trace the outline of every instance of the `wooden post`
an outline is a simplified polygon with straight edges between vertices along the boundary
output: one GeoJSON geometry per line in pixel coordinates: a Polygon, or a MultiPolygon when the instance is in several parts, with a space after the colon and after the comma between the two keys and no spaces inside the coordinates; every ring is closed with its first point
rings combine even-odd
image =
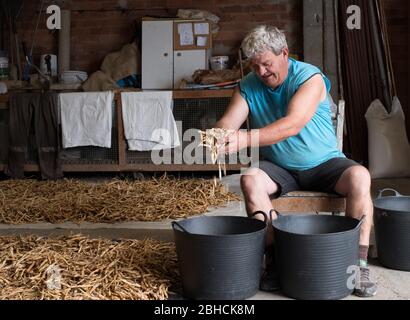
{"type": "Polygon", "coordinates": [[[61,10],[61,29],[59,33],[59,53],[58,60],[59,72],[60,76],[63,71],[70,70],[70,31],[71,27],[70,14],[70,10],[61,10]]]}
{"type": "Polygon", "coordinates": [[[117,128],[118,150],[119,171],[122,171],[123,169],[126,165],[126,141],[124,131],[123,121],[122,106],[121,92],[117,92],[115,97],[116,101],[117,123],[117,128]]]}

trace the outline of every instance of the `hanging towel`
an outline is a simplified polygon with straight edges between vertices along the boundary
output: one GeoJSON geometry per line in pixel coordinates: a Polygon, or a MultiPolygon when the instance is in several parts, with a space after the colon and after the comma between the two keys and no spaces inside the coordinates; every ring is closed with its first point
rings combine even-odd
{"type": "Polygon", "coordinates": [[[168,91],[155,92],[155,91],[148,92],[121,92],[124,131],[128,144],[129,150],[134,151],[142,151],[159,150],[175,148],[180,145],[180,141],[176,124],[172,111],[172,92],[168,91]]]}
{"type": "Polygon", "coordinates": [[[113,92],[106,92],[67,93],[59,94],[59,99],[61,115],[62,137],[63,148],[77,147],[82,146],[93,146],[111,148],[112,122],[112,105],[114,96],[113,92]]]}

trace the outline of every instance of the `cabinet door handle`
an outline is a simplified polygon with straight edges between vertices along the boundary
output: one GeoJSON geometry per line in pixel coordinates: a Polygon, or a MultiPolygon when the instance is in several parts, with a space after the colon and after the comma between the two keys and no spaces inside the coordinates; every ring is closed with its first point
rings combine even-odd
{"type": "Polygon", "coordinates": [[[177,53],[177,56],[180,57],[182,56],[182,53],[177,53]]]}
{"type": "Polygon", "coordinates": [[[164,53],[164,57],[167,57],[168,55],[168,53],[164,53]]]}

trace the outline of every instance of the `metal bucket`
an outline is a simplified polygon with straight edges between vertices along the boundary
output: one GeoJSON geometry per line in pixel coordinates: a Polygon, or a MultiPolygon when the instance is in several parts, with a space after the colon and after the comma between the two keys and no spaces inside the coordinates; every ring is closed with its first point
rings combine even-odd
{"type": "Polygon", "coordinates": [[[347,217],[331,216],[284,216],[280,215],[277,220],[273,221],[280,286],[284,294],[292,298],[306,300],[332,300],[341,299],[351,294],[354,289],[354,281],[349,281],[358,262],[359,240],[360,228],[362,221],[347,217]]]}
{"type": "Polygon", "coordinates": [[[393,189],[384,189],[379,194],[378,198],[374,200],[374,206],[375,212],[374,217],[376,241],[379,261],[384,266],[388,268],[404,271],[410,271],[410,197],[403,196],[393,189]],[[396,196],[383,197],[383,193],[387,191],[393,191],[396,196]]]}
{"type": "Polygon", "coordinates": [[[265,244],[266,228],[266,223],[253,219],[243,217],[228,217],[204,217],[189,219],[172,223],[175,240],[180,273],[182,280],[183,294],[185,298],[203,300],[240,300],[249,298],[256,294],[259,288],[265,244]]]}

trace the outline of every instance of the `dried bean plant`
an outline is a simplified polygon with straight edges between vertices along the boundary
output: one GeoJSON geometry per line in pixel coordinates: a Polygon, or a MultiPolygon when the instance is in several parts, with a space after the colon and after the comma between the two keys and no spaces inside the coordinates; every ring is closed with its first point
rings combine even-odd
{"type": "Polygon", "coordinates": [[[74,236],[56,238],[22,237],[0,237],[0,299],[21,300],[77,300],[81,299],[104,300],[130,299],[147,300],[163,300],[169,297],[171,287],[175,289],[180,281],[174,244],[157,242],[153,240],[122,240],[115,241],[104,239],[91,239],[78,235],[74,236]]]}
{"type": "MultiPolygon", "coordinates": [[[[201,145],[209,149],[211,154],[211,159],[214,164],[218,163],[219,173],[219,179],[222,179],[222,172],[221,167],[220,154],[219,149],[226,145],[224,141],[227,137],[235,132],[234,130],[228,130],[220,128],[214,128],[204,131],[199,131],[201,141],[201,145]]],[[[224,168],[224,173],[226,176],[226,165],[225,161],[223,162],[224,168]]]]}
{"type": "Polygon", "coordinates": [[[44,181],[28,180],[8,180],[0,182],[0,223],[7,224],[16,224],[46,222],[55,223],[71,222],[78,223],[84,222],[105,223],[140,221],[161,221],[169,219],[181,219],[206,213],[210,207],[217,207],[224,206],[230,201],[237,201],[241,199],[236,195],[227,191],[222,184],[215,184],[212,180],[196,179],[176,179],[163,176],[162,178],[156,179],[128,181],[117,180],[101,183],[92,183],[76,180],[44,181]]]}

